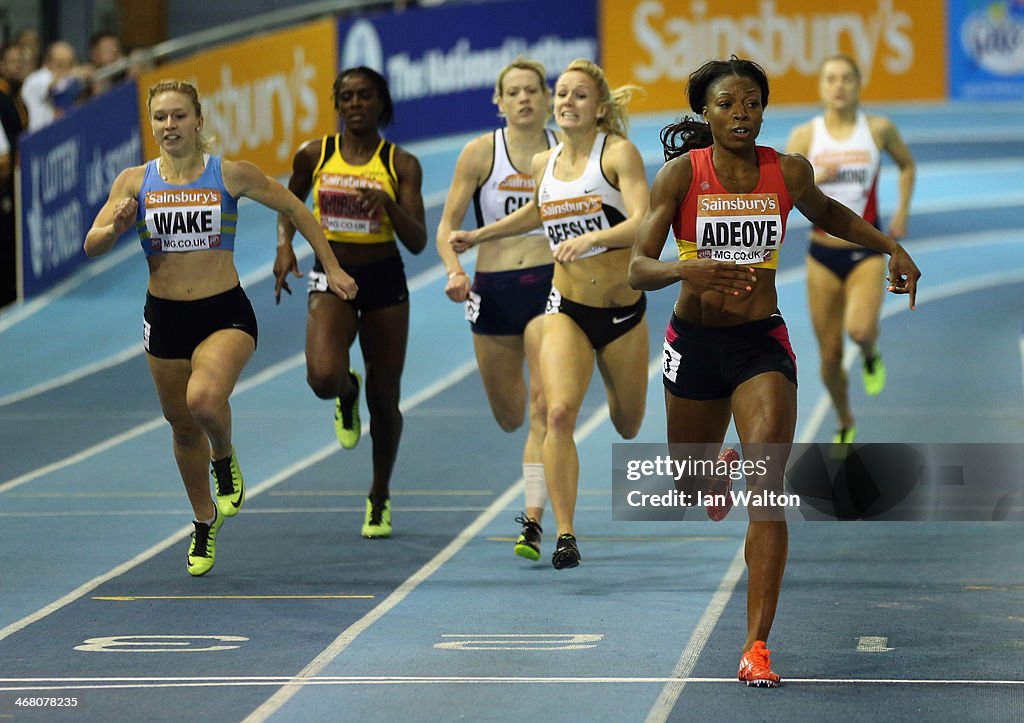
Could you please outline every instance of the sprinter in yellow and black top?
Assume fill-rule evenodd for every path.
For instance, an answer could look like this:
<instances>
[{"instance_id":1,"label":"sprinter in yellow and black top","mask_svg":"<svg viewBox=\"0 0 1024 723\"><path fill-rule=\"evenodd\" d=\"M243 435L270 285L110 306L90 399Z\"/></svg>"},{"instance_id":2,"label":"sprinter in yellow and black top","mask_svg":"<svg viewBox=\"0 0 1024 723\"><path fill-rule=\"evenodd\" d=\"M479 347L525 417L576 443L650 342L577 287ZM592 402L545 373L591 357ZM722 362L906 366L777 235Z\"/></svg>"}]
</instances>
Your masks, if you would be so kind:
<instances>
[{"instance_id":1,"label":"sprinter in yellow and black top","mask_svg":"<svg viewBox=\"0 0 1024 723\"><path fill-rule=\"evenodd\" d=\"M416 157L382 138L379 130L392 120L393 106L386 80L373 69L359 67L343 70L334 81L333 98L342 126L341 133L305 142L295 154L288 188L302 200L313 191L313 210L339 263L356 279L359 291L354 299L344 300L327 292L322 266L317 262L308 276L309 293L306 341L307 381L318 398L335 400L335 430L340 444L348 450L356 445L361 435L358 398L362 377L349 367L349 350L358 332L366 370L366 402L373 421L373 476L361 535L372 539L391 535L390 480L404 423L399 409L400 385L408 337L409 301L403 265L396 238L413 254L421 253L426 243L424 206L421 193L422 170ZM275 262L275 297L279 302L281 290L291 293L286 280L289 273L302 277L291 243L295 228L287 218L279 215L277 256Z\"/></svg>"}]
</instances>

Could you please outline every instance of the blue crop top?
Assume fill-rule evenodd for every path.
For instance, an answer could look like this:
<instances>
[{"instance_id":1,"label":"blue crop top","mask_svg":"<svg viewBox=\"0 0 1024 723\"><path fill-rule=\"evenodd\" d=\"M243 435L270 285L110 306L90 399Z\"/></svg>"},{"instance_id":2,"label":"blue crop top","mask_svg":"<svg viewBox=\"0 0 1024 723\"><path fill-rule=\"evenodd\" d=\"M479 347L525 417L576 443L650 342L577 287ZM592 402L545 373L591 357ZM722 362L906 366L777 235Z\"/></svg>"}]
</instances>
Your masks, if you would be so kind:
<instances>
[{"instance_id":1,"label":"blue crop top","mask_svg":"<svg viewBox=\"0 0 1024 723\"><path fill-rule=\"evenodd\" d=\"M155 254L209 250L222 250L233 251L237 218L237 198L231 195L224 186L220 156L207 156L206 166L201 176L193 183L184 185L167 184L160 176L156 159L148 162L138 196L137 229L142 248L147 257Z\"/></svg>"}]
</instances>

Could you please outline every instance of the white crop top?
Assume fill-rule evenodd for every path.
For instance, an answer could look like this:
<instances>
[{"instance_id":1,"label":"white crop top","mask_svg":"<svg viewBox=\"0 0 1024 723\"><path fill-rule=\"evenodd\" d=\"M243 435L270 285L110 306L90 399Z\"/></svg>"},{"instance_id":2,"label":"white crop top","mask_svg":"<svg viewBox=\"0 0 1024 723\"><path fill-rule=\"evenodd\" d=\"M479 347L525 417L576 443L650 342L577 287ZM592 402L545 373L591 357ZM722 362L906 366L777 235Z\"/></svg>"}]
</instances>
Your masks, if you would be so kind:
<instances>
[{"instance_id":1,"label":"white crop top","mask_svg":"<svg viewBox=\"0 0 1024 723\"><path fill-rule=\"evenodd\" d=\"M553 169L557 158L565 144L560 144L552 151L542 178L538 196L541 220L553 252L562 241L578 237L589 232L612 227L626 220L624 200L620 190L611 184L604 175L601 166L601 159L607 137L604 132L599 132L596 137L585 168L580 177L571 181L564 181L554 178ZM579 258L591 257L608 251L608 247L598 246L582 254Z\"/></svg>"},{"instance_id":2,"label":"white crop top","mask_svg":"<svg viewBox=\"0 0 1024 723\"><path fill-rule=\"evenodd\" d=\"M865 113L858 113L853 133L847 139L837 140L828 133L822 116L815 117L812 122L813 131L808 158L816 170L831 166L837 166L837 172L831 179L817 184L825 194L843 204L872 224L878 223L877 190L880 166L880 152L871 133Z\"/></svg>"},{"instance_id":3,"label":"white crop top","mask_svg":"<svg viewBox=\"0 0 1024 723\"><path fill-rule=\"evenodd\" d=\"M496 129L493 134L493 142L494 148L491 171L483 183L474 191L473 202L477 226L482 227L506 217L533 199L535 187L534 179L529 172L524 173L515 167L509 157L505 129ZM554 146L557 140L552 131L545 130L548 147ZM527 235L540 235L540 231L535 231Z\"/></svg>"}]
</instances>

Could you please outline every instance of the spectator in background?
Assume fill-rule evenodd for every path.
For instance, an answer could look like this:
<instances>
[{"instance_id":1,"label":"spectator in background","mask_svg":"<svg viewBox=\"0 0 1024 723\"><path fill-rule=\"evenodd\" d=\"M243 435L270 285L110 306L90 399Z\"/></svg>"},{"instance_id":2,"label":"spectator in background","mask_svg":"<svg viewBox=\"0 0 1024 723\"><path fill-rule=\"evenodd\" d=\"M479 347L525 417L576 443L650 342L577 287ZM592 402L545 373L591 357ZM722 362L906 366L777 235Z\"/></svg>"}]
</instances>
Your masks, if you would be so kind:
<instances>
[{"instance_id":1,"label":"spectator in background","mask_svg":"<svg viewBox=\"0 0 1024 723\"><path fill-rule=\"evenodd\" d=\"M152 50L147 47L142 46L135 47L128 51L127 56L128 65L124 72L126 78L132 79L136 79L143 73L155 68L156 64Z\"/></svg>"},{"instance_id":2,"label":"spectator in background","mask_svg":"<svg viewBox=\"0 0 1024 723\"><path fill-rule=\"evenodd\" d=\"M120 39L114 32L104 30L94 33L90 38L89 46L90 82L88 90L88 95L97 95L109 89L122 78L123 74L117 76L100 79L95 79L95 73L121 59L123 55Z\"/></svg>"},{"instance_id":3,"label":"spectator in background","mask_svg":"<svg viewBox=\"0 0 1024 723\"><path fill-rule=\"evenodd\" d=\"M27 111L21 98L21 89L28 70L23 50L17 45L9 44L0 51L0 119L12 150L16 151L18 135L27 127L28 121Z\"/></svg>"},{"instance_id":4,"label":"spectator in background","mask_svg":"<svg viewBox=\"0 0 1024 723\"><path fill-rule=\"evenodd\" d=\"M27 125L27 113L20 96L21 86L27 72L24 50L19 45L9 44L0 51L0 127L4 132L9 150L6 163L0 163L0 307L13 301L16 295L14 190L12 180L12 174L17 162L18 137Z\"/></svg>"},{"instance_id":5,"label":"spectator in background","mask_svg":"<svg viewBox=\"0 0 1024 723\"><path fill-rule=\"evenodd\" d=\"M84 86L81 77L76 74L76 56L73 47L65 41L57 41L48 46L42 66L28 74L21 90L21 96L28 113L28 131L35 131L49 124L66 109L55 105L55 98L59 99L68 88L76 86L80 89Z\"/></svg>"},{"instance_id":6,"label":"spectator in background","mask_svg":"<svg viewBox=\"0 0 1024 723\"><path fill-rule=\"evenodd\" d=\"M41 43L38 31L30 26L17 31L11 43L18 46L23 50L24 59L27 64L26 73L36 69L40 66L40 59Z\"/></svg>"},{"instance_id":7,"label":"spectator in background","mask_svg":"<svg viewBox=\"0 0 1024 723\"><path fill-rule=\"evenodd\" d=\"M0 125L0 178L6 177L4 176L10 173L10 144L2 125Z\"/></svg>"}]
</instances>

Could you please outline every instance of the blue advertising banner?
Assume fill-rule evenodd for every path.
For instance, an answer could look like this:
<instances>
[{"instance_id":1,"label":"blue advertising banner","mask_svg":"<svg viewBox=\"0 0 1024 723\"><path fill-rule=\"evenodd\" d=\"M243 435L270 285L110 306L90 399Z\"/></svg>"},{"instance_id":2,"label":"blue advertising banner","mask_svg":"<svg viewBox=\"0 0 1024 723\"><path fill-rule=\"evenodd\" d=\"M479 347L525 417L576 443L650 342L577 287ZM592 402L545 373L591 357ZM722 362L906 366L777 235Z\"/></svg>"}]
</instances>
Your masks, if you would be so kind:
<instances>
[{"instance_id":1,"label":"blue advertising banner","mask_svg":"<svg viewBox=\"0 0 1024 723\"><path fill-rule=\"evenodd\" d=\"M394 121L387 131L388 138L399 142L495 127L502 124L491 98L498 72L519 54L542 62L548 71L550 84L571 60L580 57L597 60L597 0L516 0L407 10L402 13L339 19L339 69L365 64L386 76L395 106Z\"/></svg>"},{"instance_id":2,"label":"blue advertising banner","mask_svg":"<svg viewBox=\"0 0 1024 723\"><path fill-rule=\"evenodd\" d=\"M949 0L948 44L950 51L950 97L956 99L1005 99L1024 100L1024 0Z\"/></svg>"},{"instance_id":3,"label":"blue advertising banner","mask_svg":"<svg viewBox=\"0 0 1024 723\"><path fill-rule=\"evenodd\" d=\"M66 277L87 260L82 247L85 235L95 216L107 199L110 188L120 170L141 163L142 149L139 126L138 94L135 83L131 82L110 91L71 111L52 124L22 138L19 143L22 202L21 274L24 299L38 295Z\"/></svg>"}]
</instances>

